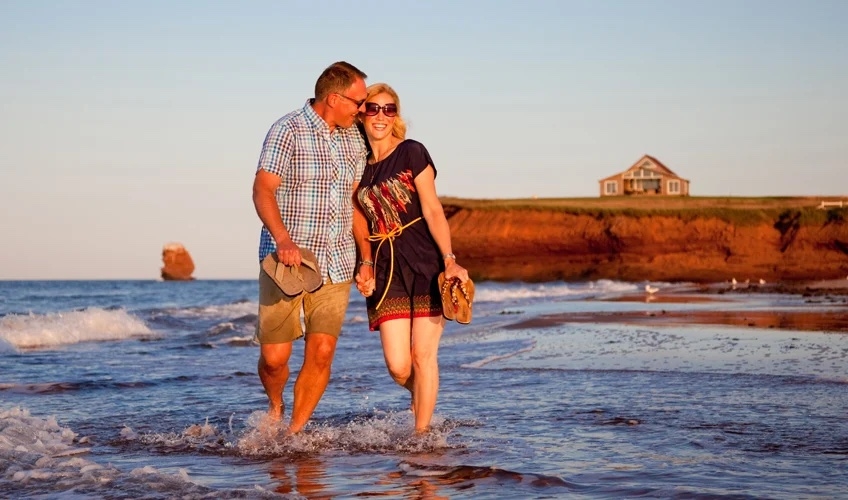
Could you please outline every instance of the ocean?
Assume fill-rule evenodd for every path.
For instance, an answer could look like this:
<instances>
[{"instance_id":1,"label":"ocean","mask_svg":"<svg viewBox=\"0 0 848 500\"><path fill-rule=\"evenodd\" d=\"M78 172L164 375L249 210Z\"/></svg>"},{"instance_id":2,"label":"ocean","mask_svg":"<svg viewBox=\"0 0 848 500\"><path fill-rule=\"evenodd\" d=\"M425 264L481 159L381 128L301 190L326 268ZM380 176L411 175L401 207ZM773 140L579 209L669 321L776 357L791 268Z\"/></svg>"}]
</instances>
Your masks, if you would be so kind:
<instances>
[{"instance_id":1,"label":"ocean","mask_svg":"<svg viewBox=\"0 0 848 500\"><path fill-rule=\"evenodd\" d=\"M415 436L407 392L393 384L385 369L377 333L368 332L364 300L353 290L328 389L303 434L285 438L264 423L266 400L256 372L258 349L252 342L257 306L256 281L0 281L0 498L364 498L817 498L848 498L848 335L844 331L806 330L791 325L711 324L700 321L661 321L664 314L678 318L780 311L826 311L833 316L848 314L844 301L813 300L800 294L755 293L731 294L685 284L659 283L656 295L646 296L643 283L600 281L580 283L478 283L472 324L448 323L440 348L441 387L431 434ZM285 401L291 408L291 387L301 360L303 342L297 342Z\"/></svg>"}]
</instances>

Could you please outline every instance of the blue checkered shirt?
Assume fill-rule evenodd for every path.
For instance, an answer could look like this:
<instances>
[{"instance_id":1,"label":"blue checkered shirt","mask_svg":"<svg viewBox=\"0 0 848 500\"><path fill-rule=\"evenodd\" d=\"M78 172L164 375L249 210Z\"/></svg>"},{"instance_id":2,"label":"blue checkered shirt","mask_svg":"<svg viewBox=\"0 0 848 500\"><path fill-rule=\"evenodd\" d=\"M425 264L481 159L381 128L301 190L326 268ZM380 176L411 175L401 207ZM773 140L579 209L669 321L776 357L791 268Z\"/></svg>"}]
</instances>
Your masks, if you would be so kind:
<instances>
[{"instance_id":1,"label":"blue checkered shirt","mask_svg":"<svg viewBox=\"0 0 848 500\"><path fill-rule=\"evenodd\" d=\"M285 115L272 125L265 139L257 168L279 176L283 180L276 192L276 198L284 224L293 242L314 252L319 262L325 282L328 278L334 283L351 281L355 267L356 247L352 232L353 209L352 200L352 187L362 176L366 160L366 146L356 126L345 129L337 126L332 133L326 123L314 110L309 99L303 108ZM270 232L263 226L260 235L259 260L277 249Z\"/></svg>"}]
</instances>

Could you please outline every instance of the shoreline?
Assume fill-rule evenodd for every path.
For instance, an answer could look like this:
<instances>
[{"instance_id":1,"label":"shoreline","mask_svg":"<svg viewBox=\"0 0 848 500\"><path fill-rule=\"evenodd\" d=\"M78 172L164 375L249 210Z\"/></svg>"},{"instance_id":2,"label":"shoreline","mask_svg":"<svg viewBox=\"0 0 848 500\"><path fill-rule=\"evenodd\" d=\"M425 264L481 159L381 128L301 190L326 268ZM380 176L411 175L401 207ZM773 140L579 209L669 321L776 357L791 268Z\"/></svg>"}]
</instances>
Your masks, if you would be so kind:
<instances>
[{"instance_id":1,"label":"shoreline","mask_svg":"<svg viewBox=\"0 0 848 500\"><path fill-rule=\"evenodd\" d=\"M695 325L715 325L767 329L790 330L817 332L848 333L848 311L763 311L663 311L653 312L579 313L564 313L543 316L514 323L504 327L508 329L543 328L568 323L615 323L635 325L664 326Z\"/></svg>"},{"instance_id":2,"label":"shoreline","mask_svg":"<svg viewBox=\"0 0 848 500\"><path fill-rule=\"evenodd\" d=\"M660 292L653 294L641 293L629 294L616 297L595 299L606 302L643 302L647 304L715 304L715 309L668 310L652 308L641 311L560 313L541 316L506 325L506 329L542 328L568 323L613 323L650 326L709 325L818 332L848 333L848 280L825 280L821 281L788 284L784 283L743 287L720 284L681 291ZM728 295L753 293L795 295L802 297L804 305L790 309L785 308L774 310L763 309L749 310L722 309L721 305L735 302Z\"/></svg>"}]
</instances>

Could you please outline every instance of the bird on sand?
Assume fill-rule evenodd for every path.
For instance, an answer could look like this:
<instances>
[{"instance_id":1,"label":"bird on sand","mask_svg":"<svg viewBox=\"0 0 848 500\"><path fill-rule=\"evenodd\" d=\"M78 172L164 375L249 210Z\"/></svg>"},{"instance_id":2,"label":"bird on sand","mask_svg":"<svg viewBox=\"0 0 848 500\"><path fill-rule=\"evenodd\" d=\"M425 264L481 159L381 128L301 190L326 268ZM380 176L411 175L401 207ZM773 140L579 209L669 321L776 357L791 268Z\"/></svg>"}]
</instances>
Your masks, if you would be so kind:
<instances>
[{"instance_id":1,"label":"bird on sand","mask_svg":"<svg viewBox=\"0 0 848 500\"><path fill-rule=\"evenodd\" d=\"M659 289L659 288L651 286L650 284L646 284L645 287L645 291L649 294L653 294L660 290Z\"/></svg>"}]
</instances>

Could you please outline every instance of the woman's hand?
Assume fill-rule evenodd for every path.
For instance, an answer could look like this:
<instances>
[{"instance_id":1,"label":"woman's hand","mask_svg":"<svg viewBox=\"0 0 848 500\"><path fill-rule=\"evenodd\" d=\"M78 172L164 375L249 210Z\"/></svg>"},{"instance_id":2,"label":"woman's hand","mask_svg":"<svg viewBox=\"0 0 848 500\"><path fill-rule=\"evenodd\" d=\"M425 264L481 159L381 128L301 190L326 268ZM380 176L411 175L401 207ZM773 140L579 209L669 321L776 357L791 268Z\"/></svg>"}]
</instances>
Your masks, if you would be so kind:
<instances>
[{"instance_id":1,"label":"woman's hand","mask_svg":"<svg viewBox=\"0 0 848 500\"><path fill-rule=\"evenodd\" d=\"M468 271L457 263L454 259L447 259L445 270L445 278L450 279L456 277L463 283L467 282L469 279Z\"/></svg>"},{"instance_id":2,"label":"woman's hand","mask_svg":"<svg viewBox=\"0 0 848 500\"><path fill-rule=\"evenodd\" d=\"M373 293L376 287L376 284L373 271L373 267L369 265L360 265L358 273L355 276L356 286L360 293L365 297L370 297Z\"/></svg>"}]
</instances>

